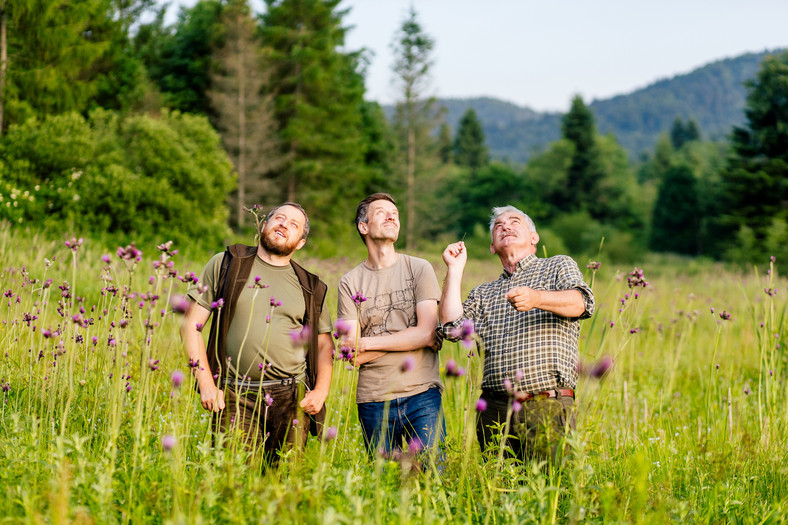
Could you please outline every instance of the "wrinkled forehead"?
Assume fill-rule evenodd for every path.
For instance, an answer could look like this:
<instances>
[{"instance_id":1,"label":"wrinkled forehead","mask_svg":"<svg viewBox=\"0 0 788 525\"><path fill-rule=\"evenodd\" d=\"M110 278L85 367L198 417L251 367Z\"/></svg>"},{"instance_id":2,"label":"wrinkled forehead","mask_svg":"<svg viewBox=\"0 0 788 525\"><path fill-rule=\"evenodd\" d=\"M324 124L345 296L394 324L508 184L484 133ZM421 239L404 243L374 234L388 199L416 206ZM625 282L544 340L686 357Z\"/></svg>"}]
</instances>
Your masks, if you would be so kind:
<instances>
[{"instance_id":1,"label":"wrinkled forehead","mask_svg":"<svg viewBox=\"0 0 788 525\"><path fill-rule=\"evenodd\" d=\"M273 220L281 218L289 222L293 222L298 223L299 227L303 227L306 220L304 213L299 209L289 205L284 205L275 210L271 218Z\"/></svg>"},{"instance_id":2,"label":"wrinkled forehead","mask_svg":"<svg viewBox=\"0 0 788 525\"><path fill-rule=\"evenodd\" d=\"M525 218L522 214L512 211L503 213L496 218L494 223L494 227L498 227L499 225L511 223L514 220L524 223L526 222Z\"/></svg>"},{"instance_id":3,"label":"wrinkled forehead","mask_svg":"<svg viewBox=\"0 0 788 525\"><path fill-rule=\"evenodd\" d=\"M393 203L387 200L381 200L377 200L370 203L369 208L368 214L371 214L379 210L382 210L390 212L398 212L397 206Z\"/></svg>"}]
</instances>

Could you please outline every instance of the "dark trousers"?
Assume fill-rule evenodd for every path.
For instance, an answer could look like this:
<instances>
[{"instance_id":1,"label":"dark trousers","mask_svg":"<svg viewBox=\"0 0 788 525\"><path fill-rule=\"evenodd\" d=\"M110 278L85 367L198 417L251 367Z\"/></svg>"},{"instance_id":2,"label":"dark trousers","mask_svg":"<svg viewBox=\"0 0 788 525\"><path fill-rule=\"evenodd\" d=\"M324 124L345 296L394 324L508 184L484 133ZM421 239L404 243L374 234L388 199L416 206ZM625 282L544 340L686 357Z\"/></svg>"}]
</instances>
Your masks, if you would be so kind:
<instances>
[{"instance_id":1,"label":"dark trousers","mask_svg":"<svg viewBox=\"0 0 788 525\"><path fill-rule=\"evenodd\" d=\"M280 449L284 446L302 449L307 437L309 425L309 417L299 408L299 389L296 383L284 386L267 387L261 390L236 390L229 386L224 389L225 409L218 413L214 413L213 426L215 432L238 437L246 450L254 453L262 448L266 464L272 464L278 461ZM266 392L274 400L269 407L265 401Z\"/></svg>"},{"instance_id":2,"label":"dark trousers","mask_svg":"<svg viewBox=\"0 0 788 525\"><path fill-rule=\"evenodd\" d=\"M570 396L561 396L553 398L536 398L521 403L521 409L511 415L509 432L506 438L507 453L516 457L523 461L544 460L553 465L559 465L564 455L564 439L567 433L575 429L576 423L574 398ZM510 401L506 394L484 394L480 397L488 401L486 410L477 414L477 437L483 453L491 445L497 445L500 443L492 439L493 435L503 433Z\"/></svg>"}]
</instances>

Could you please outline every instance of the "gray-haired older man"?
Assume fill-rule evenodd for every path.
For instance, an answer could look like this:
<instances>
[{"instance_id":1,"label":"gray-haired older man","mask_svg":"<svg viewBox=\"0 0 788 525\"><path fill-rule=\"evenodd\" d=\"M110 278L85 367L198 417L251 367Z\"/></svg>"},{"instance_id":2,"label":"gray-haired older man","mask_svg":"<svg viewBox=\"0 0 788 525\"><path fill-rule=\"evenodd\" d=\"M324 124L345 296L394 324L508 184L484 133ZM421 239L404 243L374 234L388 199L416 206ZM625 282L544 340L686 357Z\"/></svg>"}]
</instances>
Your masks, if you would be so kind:
<instances>
[{"instance_id":1,"label":"gray-haired older man","mask_svg":"<svg viewBox=\"0 0 788 525\"><path fill-rule=\"evenodd\" d=\"M461 279L468 256L463 242L450 244L443 253L447 274L439 307L439 316L447 338L457 340L460 325L466 320L471 320L482 343L485 355L481 398L478 405L477 430L480 446L485 449L496 426L505 423L510 402L514 408L507 442L519 459L558 459L561 441L569 428L574 428L574 391L577 381L579 319L591 317L594 309L594 294L585 282L574 260L567 256L556 256L545 259L536 257L536 246L539 240L533 221L522 211L512 206L493 208L490 225L492 253L499 256L504 271L497 280L476 286L463 303L461 296Z\"/></svg>"}]
</instances>

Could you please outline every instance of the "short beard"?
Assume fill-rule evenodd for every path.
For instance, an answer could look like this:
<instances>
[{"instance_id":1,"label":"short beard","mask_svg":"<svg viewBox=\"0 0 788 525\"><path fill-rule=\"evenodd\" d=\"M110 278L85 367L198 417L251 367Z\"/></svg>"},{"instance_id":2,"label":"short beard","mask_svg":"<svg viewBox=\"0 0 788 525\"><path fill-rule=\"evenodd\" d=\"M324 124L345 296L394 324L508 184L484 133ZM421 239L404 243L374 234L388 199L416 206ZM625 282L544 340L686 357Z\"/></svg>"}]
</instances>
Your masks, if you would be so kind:
<instances>
[{"instance_id":1,"label":"short beard","mask_svg":"<svg viewBox=\"0 0 788 525\"><path fill-rule=\"evenodd\" d=\"M261 235L260 244L268 253L278 256L287 256L291 255L295 252L298 241L291 244L286 243L282 245L274 244L269 238L270 230L262 232L264 233Z\"/></svg>"}]
</instances>

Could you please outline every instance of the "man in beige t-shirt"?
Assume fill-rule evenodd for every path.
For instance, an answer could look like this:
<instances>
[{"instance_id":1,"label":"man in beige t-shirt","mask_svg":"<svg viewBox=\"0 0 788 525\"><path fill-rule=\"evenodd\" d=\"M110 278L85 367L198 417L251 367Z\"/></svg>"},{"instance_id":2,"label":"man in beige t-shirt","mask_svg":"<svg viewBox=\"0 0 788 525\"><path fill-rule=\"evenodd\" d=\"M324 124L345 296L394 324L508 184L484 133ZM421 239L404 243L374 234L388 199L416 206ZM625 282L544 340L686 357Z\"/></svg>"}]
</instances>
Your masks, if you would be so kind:
<instances>
[{"instance_id":1,"label":"man in beige t-shirt","mask_svg":"<svg viewBox=\"0 0 788 525\"><path fill-rule=\"evenodd\" d=\"M400 227L398 212L394 199L386 193L375 193L359 203L355 222L368 251L368 258L341 278L338 289L338 318L348 322L351 331L342 342L356 351L356 364L360 366L357 393L358 412L368 451L400 449L404 440L411 449L429 448L444 441L445 429L441 409L441 393L443 388L439 376L439 355L433 348L437 323L437 301L440 296L440 289L432 266L425 260L396 252L394 246Z\"/></svg>"}]
</instances>

